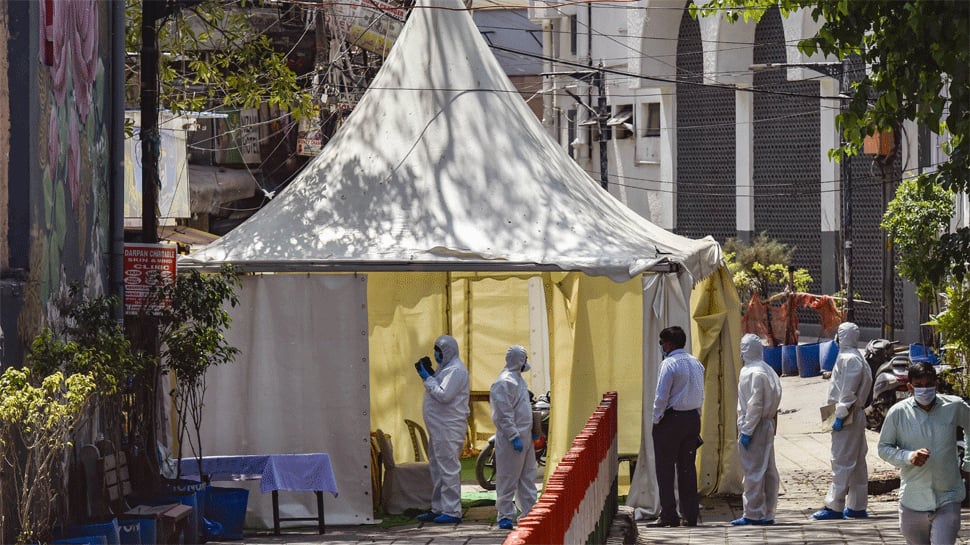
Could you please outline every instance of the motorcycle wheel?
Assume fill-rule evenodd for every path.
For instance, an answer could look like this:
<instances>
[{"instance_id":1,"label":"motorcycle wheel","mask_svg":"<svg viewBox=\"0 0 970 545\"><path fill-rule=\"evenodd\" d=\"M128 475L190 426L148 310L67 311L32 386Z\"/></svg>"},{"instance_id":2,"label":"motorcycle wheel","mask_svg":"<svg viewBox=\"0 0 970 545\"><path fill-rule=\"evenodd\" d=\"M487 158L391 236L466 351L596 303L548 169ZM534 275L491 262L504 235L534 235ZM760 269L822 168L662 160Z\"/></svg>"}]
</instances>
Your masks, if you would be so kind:
<instances>
[{"instance_id":1,"label":"motorcycle wheel","mask_svg":"<svg viewBox=\"0 0 970 545\"><path fill-rule=\"evenodd\" d=\"M476 463L476 480L481 487L486 490L495 490L495 465L494 446L492 443L488 443L478 456Z\"/></svg>"}]
</instances>

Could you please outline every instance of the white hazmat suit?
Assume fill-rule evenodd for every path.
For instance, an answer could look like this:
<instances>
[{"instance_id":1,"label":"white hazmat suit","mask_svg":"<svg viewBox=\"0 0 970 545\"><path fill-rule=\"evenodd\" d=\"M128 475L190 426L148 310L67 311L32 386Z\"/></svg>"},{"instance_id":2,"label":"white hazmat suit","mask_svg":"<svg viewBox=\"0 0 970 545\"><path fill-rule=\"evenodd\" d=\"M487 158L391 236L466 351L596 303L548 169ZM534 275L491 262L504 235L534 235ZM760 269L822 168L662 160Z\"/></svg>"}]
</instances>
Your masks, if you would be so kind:
<instances>
[{"instance_id":1,"label":"white hazmat suit","mask_svg":"<svg viewBox=\"0 0 970 545\"><path fill-rule=\"evenodd\" d=\"M862 516L867 507L868 493L868 474L866 456L868 448L865 437L866 418L863 409L873 381L871 371L857 347L860 333L857 324L846 322L839 326L837 336L839 351L830 380L828 403L835 404L835 418L844 421L851 416L850 422L843 424L841 431L833 430L831 434L831 461L833 481L825 498L824 504L826 509L837 512L857 513Z\"/></svg>"},{"instance_id":2,"label":"white hazmat suit","mask_svg":"<svg viewBox=\"0 0 970 545\"><path fill-rule=\"evenodd\" d=\"M537 493L535 484L537 467L532 437L533 417L528 388L522 374L527 368L527 353L524 347L516 345L508 348L505 367L490 389L491 416L496 427L495 448L497 521L507 520L514 523L517 519L516 506L524 517L536 503ZM516 452L515 445L522 449Z\"/></svg>"},{"instance_id":3,"label":"white hazmat suit","mask_svg":"<svg viewBox=\"0 0 970 545\"><path fill-rule=\"evenodd\" d=\"M740 344L743 367L740 372L738 390L738 414L737 423L739 433L751 439L747 446L739 443L740 461L743 473L743 518L756 523L773 522L779 487L779 476L775 462L774 439L776 428L776 417L782 394L782 384L777 374L763 359L763 346L759 337L753 334L747 334L742 337Z\"/></svg>"},{"instance_id":4,"label":"white hazmat suit","mask_svg":"<svg viewBox=\"0 0 970 545\"><path fill-rule=\"evenodd\" d=\"M465 440L469 411L469 375L466 367L459 357L459 350L457 340L448 335L441 335L435 342L435 347L440 351L442 356L435 373L424 380L425 394L423 404L423 415L429 437L428 453L433 489L431 509L433 513L460 519L462 515L461 496L461 473L460 454Z\"/></svg>"}]
</instances>

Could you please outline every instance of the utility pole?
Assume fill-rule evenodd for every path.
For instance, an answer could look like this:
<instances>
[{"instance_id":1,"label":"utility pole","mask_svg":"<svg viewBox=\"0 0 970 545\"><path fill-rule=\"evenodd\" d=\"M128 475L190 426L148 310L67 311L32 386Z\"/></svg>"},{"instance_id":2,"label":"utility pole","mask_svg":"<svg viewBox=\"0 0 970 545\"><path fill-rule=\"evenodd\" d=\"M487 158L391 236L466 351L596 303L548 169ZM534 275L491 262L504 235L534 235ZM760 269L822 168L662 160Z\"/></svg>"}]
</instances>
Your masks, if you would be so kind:
<instances>
[{"instance_id":1,"label":"utility pole","mask_svg":"<svg viewBox=\"0 0 970 545\"><path fill-rule=\"evenodd\" d=\"M141 36L141 107L140 132L142 155L142 243L158 243L157 229L158 225L157 211L158 205L158 161L160 153L160 140L158 130L158 57L156 24L158 19L164 17L165 7L161 0L144 0L143 5Z\"/></svg>"},{"instance_id":2,"label":"utility pole","mask_svg":"<svg viewBox=\"0 0 970 545\"><path fill-rule=\"evenodd\" d=\"M599 135L600 179L602 188L608 191L608 162L607 145L610 129L607 123L609 116L607 109L607 102L605 90L605 78L602 70L603 66L601 62L593 75L593 82L598 91L598 99L596 112L597 116Z\"/></svg>"},{"instance_id":3,"label":"utility pole","mask_svg":"<svg viewBox=\"0 0 970 545\"><path fill-rule=\"evenodd\" d=\"M600 182L603 189L608 191L608 156L606 144L609 139L611 129L607 124L609 116L605 88L605 79L601 62L597 70L562 72L547 72L540 74L545 77L565 75L587 83L597 88L598 92L597 108L593 108L580 97L568 89L563 87L562 91L569 96L580 106L584 108L595 117L599 133Z\"/></svg>"},{"instance_id":4,"label":"utility pole","mask_svg":"<svg viewBox=\"0 0 970 545\"><path fill-rule=\"evenodd\" d=\"M845 290L845 297L844 312L846 321L854 322L854 298L852 276L852 169L850 156L845 155L842 159L840 167L843 189L843 208L842 212L843 222L843 270ZM846 99L843 95L846 84L846 76L845 61L841 61L838 72L840 114L845 114ZM844 127L839 125L839 141L841 146L845 146Z\"/></svg>"}]
</instances>

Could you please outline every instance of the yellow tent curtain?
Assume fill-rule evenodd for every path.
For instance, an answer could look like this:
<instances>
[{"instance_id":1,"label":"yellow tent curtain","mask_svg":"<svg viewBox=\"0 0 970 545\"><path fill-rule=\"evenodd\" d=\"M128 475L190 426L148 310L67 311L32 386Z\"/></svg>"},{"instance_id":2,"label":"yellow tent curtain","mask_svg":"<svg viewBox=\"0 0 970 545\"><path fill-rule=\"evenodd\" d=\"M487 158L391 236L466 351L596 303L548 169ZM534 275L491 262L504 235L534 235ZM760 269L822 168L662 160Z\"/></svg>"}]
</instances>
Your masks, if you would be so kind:
<instances>
[{"instance_id":1,"label":"yellow tent curtain","mask_svg":"<svg viewBox=\"0 0 970 545\"><path fill-rule=\"evenodd\" d=\"M431 354L435 338L445 332L459 340L461 357L470 370L472 391L486 392L503 367L505 351L511 344L536 345L537 331L548 335L548 353L539 360L530 355L533 371L527 381L541 384L541 373L549 373L552 398L549 467L554 467L606 391L618 391L620 429L617 444L620 452L642 452L641 439L645 413L649 414L653 397L643 373L660 363L644 356L655 339L644 339L645 310L653 304L644 300L643 277L620 283L579 273L538 273L527 275L498 275L478 273L393 273L368 273L368 299L372 425L390 433L396 452L409 452L410 445L404 418L424 422L420 411L424 391L412 365L419 357ZM690 300L691 332L694 352L707 366L707 390L702 433L706 442L698 461L703 492L737 491L735 425L736 383L739 367L740 305L729 275L723 270L696 285ZM487 401L472 402L472 437L479 449L493 430ZM680 322L687 330L688 315L682 312L682 318L653 326L657 330ZM529 289L530 280L541 282L540 303ZM668 301L665 307L687 309L687 300L675 305ZM530 312L530 305L542 304L545 312ZM668 274L670 285L682 286L683 282Z\"/></svg>"}]
</instances>

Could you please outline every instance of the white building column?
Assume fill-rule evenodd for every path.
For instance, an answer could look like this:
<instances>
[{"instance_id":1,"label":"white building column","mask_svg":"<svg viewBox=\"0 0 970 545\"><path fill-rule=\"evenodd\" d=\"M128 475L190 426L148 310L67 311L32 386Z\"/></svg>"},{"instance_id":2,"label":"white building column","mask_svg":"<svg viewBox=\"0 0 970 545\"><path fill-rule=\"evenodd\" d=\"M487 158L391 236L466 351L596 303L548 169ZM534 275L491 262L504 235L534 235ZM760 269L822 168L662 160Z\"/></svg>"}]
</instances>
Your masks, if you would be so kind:
<instances>
[{"instance_id":1,"label":"white building column","mask_svg":"<svg viewBox=\"0 0 970 545\"><path fill-rule=\"evenodd\" d=\"M736 219L737 237L749 243L755 235L754 200L753 167L753 134L754 130L753 99L753 93L748 90L746 85L738 84L738 88L735 93L736 105Z\"/></svg>"},{"instance_id":2,"label":"white building column","mask_svg":"<svg viewBox=\"0 0 970 545\"><path fill-rule=\"evenodd\" d=\"M819 149L820 171L821 253L822 293L836 293L840 288L840 277L838 273L840 269L841 243L841 183L839 163L828 157L829 150L838 147L841 141L836 121L840 106L838 98L824 99L820 99L820 144ZM821 97L838 97L838 81L830 78L824 78L819 81Z\"/></svg>"}]
</instances>

